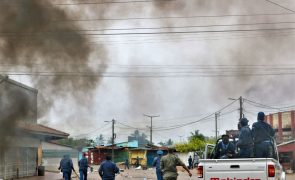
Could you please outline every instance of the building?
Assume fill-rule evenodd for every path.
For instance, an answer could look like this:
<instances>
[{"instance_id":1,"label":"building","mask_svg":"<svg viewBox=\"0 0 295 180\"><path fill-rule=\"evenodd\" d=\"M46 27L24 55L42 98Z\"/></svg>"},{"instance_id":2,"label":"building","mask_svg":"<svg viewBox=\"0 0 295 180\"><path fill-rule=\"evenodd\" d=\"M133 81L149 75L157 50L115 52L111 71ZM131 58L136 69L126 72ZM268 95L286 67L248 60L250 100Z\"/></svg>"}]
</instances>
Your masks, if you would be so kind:
<instances>
[{"instance_id":1,"label":"building","mask_svg":"<svg viewBox=\"0 0 295 180\"><path fill-rule=\"evenodd\" d=\"M280 159L280 161L282 165L286 171L287 172L295 172L295 140L293 140L286 142L282 143L277 146L278 148Z\"/></svg>"},{"instance_id":2,"label":"building","mask_svg":"<svg viewBox=\"0 0 295 180\"><path fill-rule=\"evenodd\" d=\"M61 158L65 155L70 155L71 159L72 159L73 163L75 169L78 170L78 164L79 154L78 150L69 146L62 145L52 142L42 142L42 165L45 166L45 169L51 171L56 171L60 164L60 162Z\"/></svg>"},{"instance_id":3,"label":"building","mask_svg":"<svg viewBox=\"0 0 295 180\"><path fill-rule=\"evenodd\" d=\"M61 132L39 124L37 124L37 90L10 79L6 76L0 76L0 114L1 112L0 121L1 124L0 129L0 179L12 179L37 175L38 166L42 165L42 147L41 142L44 141L55 140L68 137L68 134Z\"/></svg>"},{"instance_id":4,"label":"building","mask_svg":"<svg viewBox=\"0 0 295 180\"><path fill-rule=\"evenodd\" d=\"M267 122L275 129L276 133L276 139L278 144L280 143L289 141L294 139L295 137L295 111L287 111L285 112L280 112L272 114L267 115L266 118Z\"/></svg>"}]
</instances>

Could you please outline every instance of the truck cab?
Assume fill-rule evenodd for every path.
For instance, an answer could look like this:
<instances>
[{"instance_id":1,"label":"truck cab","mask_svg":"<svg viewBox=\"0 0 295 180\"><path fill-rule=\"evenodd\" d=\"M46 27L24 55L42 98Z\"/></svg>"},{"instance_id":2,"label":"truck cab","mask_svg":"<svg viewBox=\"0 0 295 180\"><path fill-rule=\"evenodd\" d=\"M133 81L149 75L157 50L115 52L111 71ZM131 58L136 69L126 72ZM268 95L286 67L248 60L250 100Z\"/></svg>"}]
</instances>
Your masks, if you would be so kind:
<instances>
[{"instance_id":1,"label":"truck cab","mask_svg":"<svg viewBox=\"0 0 295 180\"><path fill-rule=\"evenodd\" d=\"M235 156L231 158L225 159L214 159L216 151L217 144L222 140L218 139L215 145L207 144L204 153L204 159L201 159L197 169L198 173L198 179L201 180L285 180L285 174L283 171L282 167L279 162L279 157L277 151L276 144L274 140L272 140L273 147L272 148L272 152L270 158L238 158L238 156ZM236 141L235 139L230 139L234 144ZM238 148L236 153L238 154Z\"/></svg>"}]
</instances>

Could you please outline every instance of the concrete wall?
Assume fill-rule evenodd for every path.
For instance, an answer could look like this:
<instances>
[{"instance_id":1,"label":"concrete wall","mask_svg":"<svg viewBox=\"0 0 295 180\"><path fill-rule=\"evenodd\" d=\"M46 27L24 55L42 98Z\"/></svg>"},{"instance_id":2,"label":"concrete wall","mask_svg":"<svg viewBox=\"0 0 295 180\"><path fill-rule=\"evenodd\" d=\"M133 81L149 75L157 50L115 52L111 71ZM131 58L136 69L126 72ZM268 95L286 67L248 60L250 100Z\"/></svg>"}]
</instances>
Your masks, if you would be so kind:
<instances>
[{"instance_id":1,"label":"concrete wall","mask_svg":"<svg viewBox=\"0 0 295 180\"><path fill-rule=\"evenodd\" d=\"M13 108L19 104L20 103L22 103L25 108L26 106L26 113L23 115L21 120L26 122L33 123L37 123L37 90L28 87L12 80L6 80L1 83L0 84L0 94L1 100L0 107L0 111L7 112L13 112Z\"/></svg>"},{"instance_id":2,"label":"concrete wall","mask_svg":"<svg viewBox=\"0 0 295 180\"><path fill-rule=\"evenodd\" d=\"M45 170L50 171L58 171L57 167L58 169L60 162L60 161L63 157L63 156L68 154L71 158L75 169L78 170L78 159L79 153L78 155L78 150L74 149L70 147L64 146L46 142L42 142L42 155L43 153L42 160L42 165L45 166Z\"/></svg>"}]
</instances>

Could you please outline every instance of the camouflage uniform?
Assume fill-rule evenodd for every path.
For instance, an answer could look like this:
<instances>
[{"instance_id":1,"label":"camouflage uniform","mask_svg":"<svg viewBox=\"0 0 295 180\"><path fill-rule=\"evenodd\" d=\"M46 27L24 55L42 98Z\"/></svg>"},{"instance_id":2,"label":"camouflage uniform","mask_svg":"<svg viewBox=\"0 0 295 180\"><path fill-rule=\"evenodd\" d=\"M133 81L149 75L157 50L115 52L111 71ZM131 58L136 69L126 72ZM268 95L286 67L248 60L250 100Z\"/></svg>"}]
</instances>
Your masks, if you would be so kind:
<instances>
[{"instance_id":1,"label":"camouflage uniform","mask_svg":"<svg viewBox=\"0 0 295 180\"><path fill-rule=\"evenodd\" d=\"M161 170L163 173L163 179L166 180L176 180L178 175L176 166L185 166L185 165L176 155L172 154L168 154L168 155L162 157L160 163Z\"/></svg>"}]
</instances>

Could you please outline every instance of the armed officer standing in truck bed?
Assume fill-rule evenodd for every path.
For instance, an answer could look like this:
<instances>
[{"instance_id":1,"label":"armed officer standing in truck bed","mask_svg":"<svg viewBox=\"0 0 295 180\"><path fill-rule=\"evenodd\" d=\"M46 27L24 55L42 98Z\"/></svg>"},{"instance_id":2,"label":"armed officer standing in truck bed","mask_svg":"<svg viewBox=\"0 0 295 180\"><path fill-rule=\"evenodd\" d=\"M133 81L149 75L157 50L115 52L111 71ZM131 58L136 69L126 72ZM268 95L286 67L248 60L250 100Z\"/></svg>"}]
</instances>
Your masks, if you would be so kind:
<instances>
[{"instance_id":1,"label":"armed officer standing in truck bed","mask_svg":"<svg viewBox=\"0 0 295 180\"><path fill-rule=\"evenodd\" d=\"M271 140L274 137L275 133L274 129L267 123L263 120L265 120L265 115L263 112L259 112L257 117L258 121L253 124L252 127L252 134L254 142L254 154L256 158L266 158L271 156L272 143Z\"/></svg>"}]
</instances>

